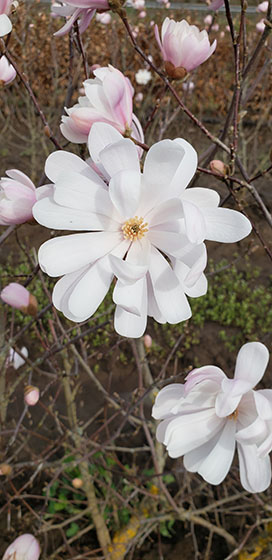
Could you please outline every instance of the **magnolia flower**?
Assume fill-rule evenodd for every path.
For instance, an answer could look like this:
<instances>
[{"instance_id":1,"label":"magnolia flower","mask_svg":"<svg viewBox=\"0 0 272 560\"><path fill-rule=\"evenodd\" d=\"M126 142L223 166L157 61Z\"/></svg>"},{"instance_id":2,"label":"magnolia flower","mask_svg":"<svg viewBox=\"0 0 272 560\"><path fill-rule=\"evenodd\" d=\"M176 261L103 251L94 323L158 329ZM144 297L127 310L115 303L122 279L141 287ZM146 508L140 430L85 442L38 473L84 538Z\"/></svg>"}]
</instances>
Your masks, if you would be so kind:
<instances>
[{"instance_id":1,"label":"magnolia flower","mask_svg":"<svg viewBox=\"0 0 272 560\"><path fill-rule=\"evenodd\" d=\"M15 539L11 545L6 550L2 560L38 560L40 556L40 546L38 541L33 535L29 534L24 534L19 537Z\"/></svg>"},{"instance_id":2,"label":"magnolia flower","mask_svg":"<svg viewBox=\"0 0 272 560\"><path fill-rule=\"evenodd\" d=\"M211 14L209 14L205 16L204 21L204 22L206 26L210 26L212 24L213 18Z\"/></svg>"},{"instance_id":3,"label":"magnolia flower","mask_svg":"<svg viewBox=\"0 0 272 560\"><path fill-rule=\"evenodd\" d=\"M0 180L0 225L20 224L32 219L32 207L37 199L37 192L34 185L27 175L18 170L13 169L5 171L8 177L2 177Z\"/></svg>"},{"instance_id":4,"label":"magnolia flower","mask_svg":"<svg viewBox=\"0 0 272 560\"><path fill-rule=\"evenodd\" d=\"M264 20L265 19L261 19L258 23L257 21L256 28L256 30L259 32L263 33L263 30L264 32L266 26Z\"/></svg>"},{"instance_id":5,"label":"magnolia flower","mask_svg":"<svg viewBox=\"0 0 272 560\"><path fill-rule=\"evenodd\" d=\"M83 83L85 90L85 96L78 99L78 103L71 108L66 110L68 116L62 117L61 132L68 140L78 143L87 142L89 132L95 122L105 122L110 124L116 128L122 135L131 130L133 137L141 142L145 141L140 123L133 111L132 100L134 92L133 88L129 79L124 76L120 71L110 65L107 67L102 67L92 70L96 78L87 80Z\"/></svg>"},{"instance_id":6,"label":"magnolia flower","mask_svg":"<svg viewBox=\"0 0 272 560\"><path fill-rule=\"evenodd\" d=\"M140 69L136 72L135 77L135 79L138 84L141 85L145 85L152 79L152 75L150 71L146 69Z\"/></svg>"},{"instance_id":7,"label":"magnolia flower","mask_svg":"<svg viewBox=\"0 0 272 560\"><path fill-rule=\"evenodd\" d=\"M0 57L0 85L2 81L5 85L6 85L10 83L15 79L16 75L16 71L12 65L9 62L5 56Z\"/></svg>"},{"instance_id":8,"label":"magnolia flower","mask_svg":"<svg viewBox=\"0 0 272 560\"><path fill-rule=\"evenodd\" d=\"M28 385L28 386L25 387L24 394L24 400L26 405L31 406L35 406L39 400L40 394L39 388L37 387Z\"/></svg>"},{"instance_id":9,"label":"magnolia flower","mask_svg":"<svg viewBox=\"0 0 272 560\"><path fill-rule=\"evenodd\" d=\"M8 16L10 12L11 6L13 2L13 0L1 0L0 5L0 37L4 36L11 32L12 28L12 24Z\"/></svg>"},{"instance_id":10,"label":"magnolia flower","mask_svg":"<svg viewBox=\"0 0 272 560\"><path fill-rule=\"evenodd\" d=\"M264 417L272 419L272 390L254 391L254 387L262 378L268 362L269 356L267 348L258 342L244 344L238 353L233 380L229 379L221 369L215 366L205 366L194 370L187 376L185 384L170 384L160 391L156 398L152 413L154 418L163 420L157 428L157 439L166 445L170 457L174 458L184 455L184 467L191 472L197 472L210 484L220 484L226 476L231 466L237 442L241 484L249 492L261 492L268 488L271 478L271 468L268 454L272 447L271 424L268 429L263 427L262 421Z\"/></svg>"},{"instance_id":11,"label":"magnolia flower","mask_svg":"<svg viewBox=\"0 0 272 560\"><path fill-rule=\"evenodd\" d=\"M11 283L4 288L1 292L0 296L3 301L13 307L31 315L35 316L37 312L37 302L36 297L31 294L25 287L17 283Z\"/></svg>"},{"instance_id":12,"label":"magnolia flower","mask_svg":"<svg viewBox=\"0 0 272 560\"><path fill-rule=\"evenodd\" d=\"M80 34L84 33L91 21L95 13L95 9L104 10L109 10L109 5L107 0L90 0L74 1L66 0L66 2L53 4L51 9L54 16L59 15L67 18L67 22L65 24L61 29L54 33L55 36L62 36L70 31L73 27L75 21L78 21L78 27Z\"/></svg>"},{"instance_id":13,"label":"magnolia flower","mask_svg":"<svg viewBox=\"0 0 272 560\"><path fill-rule=\"evenodd\" d=\"M257 7L257 11L262 13L266 13L268 9L268 0L264 0L264 1L260 3Z\"/></svg>"},{"instance_id":14,"label":"magnolia flower","mask_svg":"<svg viewBox=\"0 0 272 560\"><path fill-rule=\"evenodd\" d=\"M24 356L26 359L28 356L28 351L26 347L22 347L20 350L21 355L16 352L13 348L10 348L8 359L8 363L16 370L20 368L25 362L24 358L21 356Z\"/></svg>"},{"instance_id":15,"label":"magnolia flower","mask_svg":"<svg viewBox=\"0 0 272 560\"><path fill-rule=\"evenodd\" d=\"M223 5L224 7L224 0L215 0L210 4L209 8L215 11L219 10Z\"/></svg>"},{"instance_id":16,"label":"magnolia flower","mask_svg":"<svg viewBox=\"0 0 272 560\"><path fill-rule=\"evenodd\" d=\"M217 44L216 39L211 46L206 30L199 31L197 27L193 25L189 25L186 20L176 22L167 17L162 24L161 37L160 40L158 25L155 26L155 36L162 53L163 58L165 62L165 68L168 74L174 78L181 78L208 59L214 52Z\"/></svg>"},{"instance_id":17,"label":"magnolia flower","mask_svg":"<svg viewBox=\"0 0 272 560\"><path fill-rule=\"evenodd\" d=\"M96 167L109 183L109 187L86 163L73 154L63 151L51 153L46 162L45 173L54 184L52 194L37 202L32 212L38 222L49 228L84 232L52 239L41 245L38 257L42 269L51 276L64 276L56 285L53 292L53 304L70 319L79 322L91 317L106 295L114 275L118 279L113 292L113 299L116 304L115 325L117 332L125 336L140 337L144 332L148 315L163 323L177 323L190 317L191 311L185 295L197 297L206 293L207 284L203 271L206 265L206 249L200 237L225 241L236 241L248 234L251 228L249 221L241 214L232 210L217 208L219 200L217 193L208 189L197 188L185 190L197 168L197 154L191 145L183 139L164 140L152 146L148 153L141 173L137 149L131 140L123 138L117 130L104 123L97 123L92 126L89 138L89 151ZM189 236L198 242L190 241Z\"/></svg>"},{"instance_id":18,"label":"magnolia flower","mask_svg":"<svg viewBox=\"0 0 272 560\"><path fill-rule=\"evenodd\" d=\"M97 13L96 16L96 21L97 21L102 24L106 25L110 24L112 19L110 14L108 12L104 12L102 13Z\"/></svg>"}]
</instances>

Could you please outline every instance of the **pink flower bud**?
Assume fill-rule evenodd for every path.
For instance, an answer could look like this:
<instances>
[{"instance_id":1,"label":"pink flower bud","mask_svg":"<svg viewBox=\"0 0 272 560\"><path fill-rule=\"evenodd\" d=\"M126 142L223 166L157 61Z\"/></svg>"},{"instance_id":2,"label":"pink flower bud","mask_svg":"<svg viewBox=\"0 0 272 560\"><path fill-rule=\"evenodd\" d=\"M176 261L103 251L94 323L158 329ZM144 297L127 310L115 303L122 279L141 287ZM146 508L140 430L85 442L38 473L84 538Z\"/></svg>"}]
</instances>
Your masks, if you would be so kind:
<instances>
[{"instance_id":1,"label":"pink flower bud","mask_svg":"<svg viewBox=\"0 0 272 560\"><path fill-rule=\"evenodd\" d=\"M209 165L211 170L215 173L217 174L225 177L228 173L228 167L220 160L212 160Z\"/></svg>"},{"instance_id":2,"label":"pink flower bud","mask_svg":"<svg viewBox=\"0 0 272 560\"><path fill-rule=\"evenodd\" d=\"M205 25L210 26L212 24L213 18L211 14L207 14L209 15L205 16L204 21Z\"/></svg>"},{"instance_id":3,"label":"pink flower bud","mask_svg":"<svg viewBox=\"0 0 272 560\"><path fill-rule=\"evenodd\" d=\"M211 28L212 30L217 32L219 30L219 26L216 22L214 25L213 24Z\"/></svg>"},{"instance_id":4,"label":"pink flower bud","mask_svg":"<svg viewBox=\"0 0 272 560\"><path fill-rule=\"evenodd\" d=\"M31 385L27 386L26 385L24 392L24 398L25 402L28 406L32 406L36 405L39 400L40 393L38 388L34 386L29 386Z\"/></svg>"},{"instance_id":5,"label":"pink flower bud","mask_svg":"<svg viewBox=\"0 0 272 560\"><path fill-rule=\"evenodd\" d=\"M72 480L72 484L74 488L78 489L82 487L83 483L82 479L80 478L75 478Z\"/></svg>"},{"instance_id":6,"label":"pink flower bud","mask_svg":"<svg viewBox=\"0 0 272 560\"><path fill-rule=\"evenodd\" d=\"M268 9L268 0L264 0L264 1L260 3L257 7L257 11L262 13L266 13Z\"/></svg>"},{"instance_id":7,"label":"pink flower bud","mask_svg":"<svg viewBox=\"0 0 272 560\"><path fill-rule=\"evenodd\" d=\"M13 307L33 316L35 316L37 312L37 302L36 297L29 293L29 291L23 286L17 283L11 283L3 289L0 294L1 299L6 303Z\"/></svg>"},{"instance_id":8,"label":"pink flower bud","mask_svg":"<svg viewBox=\"0 0 272 560\"><path fill-rule=\"evenodd\" d=\"M38 560L40 556L40 546L38 541L33 535L29 534L24 534L19 537L15 539L11 545L7 549L3 557L3 560Z\"/></svg>"},{"instance_id":9,"label":"pink flower bud","mask_svg":"<svg viewBox=\"0 0 272 560\"><path fill-rule=\"evenodd\" d=\"M20 224L32 219L32 208L37 199L37 192L34 185L27 175L15 169L5 171L8 177L2 177L0 180L0 225Z\"/></svg>"},{"instance_id":10,"label":"pink flower bud","mask_svg":"<svg viewBox=\"0 0 272 560\"><path fill-rule=\"evenodd\" d=\"M146 17L146 10L145 12L144 10L139 13L139 18L143 19L144 18Z\"/></svg>"},{"instance_id":11,"label":"pink flower bud","mask_svg":"<svg viewBox=\"0 0 272 560\"><path fill-rule=\"evenodd\" d=\"M139 103L141 103L143 100L143 94L142 92L138 92L135 96L135 101Z\"/></svg>"},{"instance_id":12,"label":"pink flower bud","mask_svg":"<svg viewBox=\"0 0 272 560\"><path fill-rule=\"evenodd\" d=\"M0 57L0 83L1 85L1 81L4 85L6 85L10 83L15 79L16 75L16 71L12 65L9 62L5 56Z\"/></svg>"},{"instance_id":13,"label":"pink flower bud","mask_svg":"<svg viewBox=\"0 0 272 560\"><path fill-rule=\"evenodd\" d=\"M264 19L260 20L256 25L256 29L257 31L262 33L265 30L265 26Z\"/></svg>"},{"instance_id":14,"label":"pink flower bud","mask_svg":"<svg viewBox=\"0 0 272 560\"><path fill-rule=\"evenodd\" d=\"M107 12L103 12L105 13L97 13L96 18L97 21L102 24L107 25L111 23L111 15Z\"/></svg>"},{"instance_id":15,"label":"pink flower bud","mask_svg":"<svg viewBox=\"0 0 272 560\"><path fill-rule=\"evenodd\" d=\"M216 39L211 46L208 35L205 30L201 31L195 26L189 25L186 20L176 22L167 17L162 24L161 37L160 40L158 25L155 26L155 36L162 53L163 58L165 62L165 67L166 71L172 78L179 79L184 77L186 73L191 71L208 59L215 50L216 46Z\"/></svg>"},{"instance_id":16,"label":"pink flower bud","mask_svg":"<svg viewBox=\"0 0 272 560\"><path fill-rule=\"evenodd\" d=\"M152 338L149 334L145 334L147 335L144 335L144 344L145 348L149 350L152 346Z\"/></svg>"}]
</instances>

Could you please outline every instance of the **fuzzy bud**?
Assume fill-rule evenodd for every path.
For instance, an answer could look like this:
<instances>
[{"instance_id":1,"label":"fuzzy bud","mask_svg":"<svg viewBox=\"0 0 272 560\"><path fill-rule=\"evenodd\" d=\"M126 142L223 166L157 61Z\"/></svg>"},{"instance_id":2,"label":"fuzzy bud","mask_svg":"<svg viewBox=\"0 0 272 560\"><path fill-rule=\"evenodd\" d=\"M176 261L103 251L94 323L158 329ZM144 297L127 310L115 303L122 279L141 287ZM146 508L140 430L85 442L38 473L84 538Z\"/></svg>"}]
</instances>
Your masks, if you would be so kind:
<instances>
[{"instance_id":1,"label":"fuzzy bud","mask_svg":"<svg viewBox=\"0 0 272 560\"><path fill-rule=\"evenodd\" d=\"M82 479L78 478L74 478L72 481L72 484L75 489L80 489L82 487L83 483Z\"/></svg>"},{"instance_id":2,"label":"fuzzy bud","mask_svg":"<svg viewBox=\"0 0 272 560\"><path fill-rule=\"evenodd\" d=\"M0 475L5 476L10 476L12 472L12 468L9 464L5 463L1 463L3 464L0 464Z\"/></svg>"},{"instance_id":3,"label":"fuzzy bud","mask_svg":"<svg viewBox=\"0 0 272 560\"><path fill-rule=\"evenodd\" d=\"M212 160L209 165L212 172L213 171L215 173L224 177L228 175L228 166L221 161L222 160Z\"/></svg>"},{"instance_id":4,"label":"fuzzy bud","mask_svg":"<svg viewBox=\"0 0 272 560\"><path fill-rule=\"evenodd\" d=\"M24 399L25 403L29 406L33 406L36 405L39 400L40 395L39 388L31 385L29 385L25 387L24 394Z\"/></svg>"},{"instance_id":5,"label":"fuzzy bud","mask_svg":"<svg viewBox=\"0 0 272 560\"><path fill-rule=\"evenodd\" d=\"M152 344L152 338L149 334L145 334L147 335L144 335L144 345L147 350L149 350L151 348Z\"/></svg>"},{"instance_id":6,"label":"fuzzy bud","mask_svg":"<svg viewBox=\"0 0 272 560\"><path fill-rule=\"evenodd\" d=\"M15 308L20 310L26 314L30 314L32 316L36 316L38 304L35 296L31 294L25 287L17 283L11 283L4 288L1 292L0 296L3 301L9 305Z\"/></svg>"}]
</instances>

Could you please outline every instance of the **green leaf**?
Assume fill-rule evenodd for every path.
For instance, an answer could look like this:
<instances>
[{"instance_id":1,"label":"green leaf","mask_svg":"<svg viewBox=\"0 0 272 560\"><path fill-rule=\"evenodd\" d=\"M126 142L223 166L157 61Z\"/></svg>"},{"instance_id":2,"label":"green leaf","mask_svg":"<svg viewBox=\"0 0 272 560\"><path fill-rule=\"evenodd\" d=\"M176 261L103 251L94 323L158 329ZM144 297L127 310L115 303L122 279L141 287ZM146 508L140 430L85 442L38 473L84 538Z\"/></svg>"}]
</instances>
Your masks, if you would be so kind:
<instances>
[{"instance_id":1,"label":"green leaf","mask_svg":"<svg viewBox=\"0 0 272 560\"><path fill-rule=\"evenodd\" d=\"M77 534L77 533L79 530L79 525L77 523L73 522L67 530L66 532L66 536L68 537L72 537Z\"/></svg>"}]
</instances>

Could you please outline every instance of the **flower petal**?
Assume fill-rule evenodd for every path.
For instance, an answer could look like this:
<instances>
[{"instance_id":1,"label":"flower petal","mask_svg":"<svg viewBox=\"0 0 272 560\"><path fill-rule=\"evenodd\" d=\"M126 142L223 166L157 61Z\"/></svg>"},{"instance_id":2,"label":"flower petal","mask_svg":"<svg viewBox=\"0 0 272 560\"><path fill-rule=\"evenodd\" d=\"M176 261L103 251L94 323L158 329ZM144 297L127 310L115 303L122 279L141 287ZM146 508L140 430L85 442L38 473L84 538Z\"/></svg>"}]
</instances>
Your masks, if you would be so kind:
<instances>
[{"instance_id":1,"label":"flower petal","mask_svg":"<svg viewBox=\"0 0 272 560\"><path fill-rule=\"evenodd\" d=\"M205 219L206 227L206 239L208 240L229 243L237 242L246 237L251 231L252 227L250 221L241 213L234 210L222 208L206 208L202 207L202 212Z\"/></svg>"},{"instance_id":2,"label":"flower petal","mask_svg":"<svg viewBox=\"0 0 272 560\"><path fill-rule=\"evenodd\" d=\"M122 170L115 174L110 181L109 188L109 195L112 202L117 210L124 219L132 218L136 214L141 193L141 176L139 172L134 170Z\"/></svg>"},{"instance_id":3,"label":"flower petal","mask_svg":"<svg viewBox=\"0 0 272 560\"><path fill-rule=\"evenodd\" d=\"M145 312L143 312L142 316L138 316L125 310L121 306L116 306L116 309L114 317L114 327L117 333L123 336L134 338L138 338L142 336L146 328L147 316Z\"/></svg>"},{"instance_id":4,"label":"flower petal","mask_svg":"<svg viewBox=\"0 0 272 560\"><path fill-rule=\"evenodd\" d=\"M271 480L271 468L270 457L259 458L257 454L257 449L255 445L246 445L238 444L238 452L240 471L240 477L242 486L249 492L255 493L264 491L269 487Z\"/></svg>"},{"instance_id":5,"label":"flower petal","mask_svg":"<svg viewBox=\"0 0 272 560\"><path fill-rule=\"evenodd\" d=\"M184 396L184 385L180 383L177 383L168 385L159 391L152 409L152 417L156 419L162 419L172 415L171 410Z\"/></svg>"},{"instance_id":6,"label":"flower petal","mask_svg":"<svg viewBox=\"0 0 272 560\"><path fill-rule=\"evenodd\" d=\"M105 297L109 289L113 276L110 265L109 266L108 256L98 260L90 267L76 284L68 300L68 307L72 314L78 317L82 317L83 321L86 317L91 317Z\"/></svg>"},{"instance_id":7,"label":"flower petal","mask_svg":"<svg viewBox=\"0 0 272 560\"><path fill-rule=\"evenodd\" d=\"M260 380L263 376L269 360L269 353L266 347L262 343L258 342L249 342L241 347L237 357L235 370L234 377L236 379L243 380L249 382L252 389Z\"/></svg>"}]
</instances>

